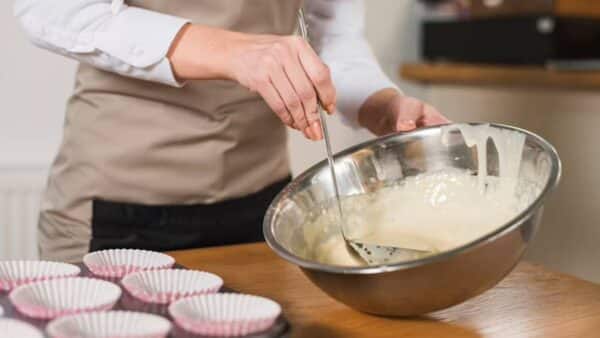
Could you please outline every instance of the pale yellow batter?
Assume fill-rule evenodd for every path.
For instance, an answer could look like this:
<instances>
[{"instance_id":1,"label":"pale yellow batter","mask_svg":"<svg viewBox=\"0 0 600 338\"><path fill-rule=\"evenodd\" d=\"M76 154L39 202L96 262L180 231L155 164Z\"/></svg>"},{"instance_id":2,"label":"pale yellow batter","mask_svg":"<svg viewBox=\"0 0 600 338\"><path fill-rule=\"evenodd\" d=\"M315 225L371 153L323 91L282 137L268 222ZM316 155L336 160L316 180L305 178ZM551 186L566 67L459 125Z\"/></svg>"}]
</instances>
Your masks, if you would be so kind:
<instances>
[{"instance_id":1,"label":"pale yellow batter","mask_svg":"<svg viewBox=\"0 0 600 338\"><path fill-rule=\"evenodd\" d=\"M366 242L439 252L447 251L473 241L504 225L529 205L538 193L538 189L518 189L527 193L517 193L517 187L529 184L517 181L524 139L521 134L495 130L487 126L461 126L461 131L469 146L485 145L490 136L496 144L499 155L500 177L485 175L487 168L480 161L479 176L465 170L449 168L442 171L427 173L405 179L392 187L384 188L374 193L347 197L342 201L346 222L345 229L348 236ZM349 253L339 231L337 208L324 208L313 220L304 226L305 238L308 244L307 256L323 263L348 266L365 265L362 261ZM485 160L485 152L479 152L479 156Z\"/></svg>"}]
</instances>

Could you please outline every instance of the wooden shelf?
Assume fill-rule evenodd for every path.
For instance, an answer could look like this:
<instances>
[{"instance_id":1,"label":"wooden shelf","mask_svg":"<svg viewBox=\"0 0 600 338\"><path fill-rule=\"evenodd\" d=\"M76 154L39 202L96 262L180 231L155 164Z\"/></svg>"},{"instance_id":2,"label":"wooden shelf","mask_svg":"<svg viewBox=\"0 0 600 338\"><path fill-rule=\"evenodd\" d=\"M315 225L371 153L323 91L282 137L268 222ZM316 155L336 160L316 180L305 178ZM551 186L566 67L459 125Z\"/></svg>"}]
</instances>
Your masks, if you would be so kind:
<instances>
[{"instance_id":1,"label":"wooden shelf","mask_svg":"<svg viewBox=\"0 0 600 338\"><path fill-rule=\"evenodd\" d=\"M567 71L547 69L543 67L525 66L505 66L447 63L418 63L403 65L400 70L400 76L407 80L429 84L489 85L512 86L534 86L553 87L573 89L600 89L600 71Z\"/></svg>"},{"instance_id":2,"label":"wooden shelf","mask_svg":"<svg viewBox=\"0 0 600 338\"><path fill-rule=\"evenodd\" d=\"M597 0L556 0L555 3L555 10L559 15L597 18L600 17L600 7Z\"/></svg>"}]
</instances>

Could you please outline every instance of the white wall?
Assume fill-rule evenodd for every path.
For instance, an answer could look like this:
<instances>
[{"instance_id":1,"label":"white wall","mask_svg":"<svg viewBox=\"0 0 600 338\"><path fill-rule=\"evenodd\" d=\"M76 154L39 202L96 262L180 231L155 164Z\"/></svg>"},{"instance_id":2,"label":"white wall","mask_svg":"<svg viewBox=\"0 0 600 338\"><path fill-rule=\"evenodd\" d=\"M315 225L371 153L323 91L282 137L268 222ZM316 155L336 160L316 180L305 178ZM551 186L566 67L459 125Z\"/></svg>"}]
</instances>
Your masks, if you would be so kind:
<instances>
[{"instance_id":1,"label":"white wall","mask_svg":"<svg viewBox=\"0 0 600 338\"><path fill-rule=\"evenodd\" d=\"M0 1L0 39L3 45L0 56L0 124L0 166L47 166L59 144L64 113L64 105L73 84L74 76L75 62L33 47L25 38L12 15L12 1Z\"/></svg>"}]
</instances>

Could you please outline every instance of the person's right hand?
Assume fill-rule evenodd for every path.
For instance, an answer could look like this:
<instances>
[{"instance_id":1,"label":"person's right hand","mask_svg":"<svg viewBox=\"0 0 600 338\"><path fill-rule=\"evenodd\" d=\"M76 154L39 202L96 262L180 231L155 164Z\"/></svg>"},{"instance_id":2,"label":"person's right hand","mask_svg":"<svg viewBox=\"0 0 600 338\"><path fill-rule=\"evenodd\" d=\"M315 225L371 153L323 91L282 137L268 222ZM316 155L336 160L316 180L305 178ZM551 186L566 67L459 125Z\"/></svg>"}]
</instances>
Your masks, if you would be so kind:
<instances>
[{"instance_id":1,"label":"person's right hand","mask_svg":"<svg viewBox=\"0 0 600 338\"><path fill-rule=\"evenodd\" d=\"M180 33L169 54L176 75L183 79L231 79L260 94L269 106L286 125L302 131L307 138L314 140L323 139L317 106L319 100L329 113L335 112L336 94L328 67L320 59L308 43L296 36L286 36L246 34L210 28L203 26L188 25Z\"/></svg>"}]
</instances>

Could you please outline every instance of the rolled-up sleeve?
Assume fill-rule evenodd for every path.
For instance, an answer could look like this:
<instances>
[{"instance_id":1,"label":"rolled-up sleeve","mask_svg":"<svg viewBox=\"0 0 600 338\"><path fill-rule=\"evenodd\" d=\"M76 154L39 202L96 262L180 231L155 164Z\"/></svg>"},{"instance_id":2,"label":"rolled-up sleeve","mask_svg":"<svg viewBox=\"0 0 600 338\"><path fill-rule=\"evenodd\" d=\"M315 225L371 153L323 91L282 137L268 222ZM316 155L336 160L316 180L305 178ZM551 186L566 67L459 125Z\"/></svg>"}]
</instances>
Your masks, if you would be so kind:
<instances>
[{"instance_id":1,"label":"rolled-up sleeve","mask_svg":"<svg viewBox=\"0 0 600 338\"><path fill-rule=\"evenodd\" d=\"M180 30L188 21L186 19L125 5L116 10L109 0L16 0L14 7L14 14L19 20L29 39L37 46L108 71L135 78L158 82L174 86L180 86L173 73L167 54L172 43Z\"/></svg>"},{"instance_id":2,"label":"rolled-up sleeve","mask_svg":"<svg viewBox=\"0 0 600 338\"><path fill-rule=\"evenodd\" d=\"M306 18L309 28L310 37L312 44L323 60L330 68L333 80L336 87L338 100L338 109L347 125L358 127L358 112L361 106L369 96L379 90L386 88L397 88L395 84L385 75L375 57L364 35L364 2L360 0L306 0L305 4Z\"/></svg>"}]
</instances>

